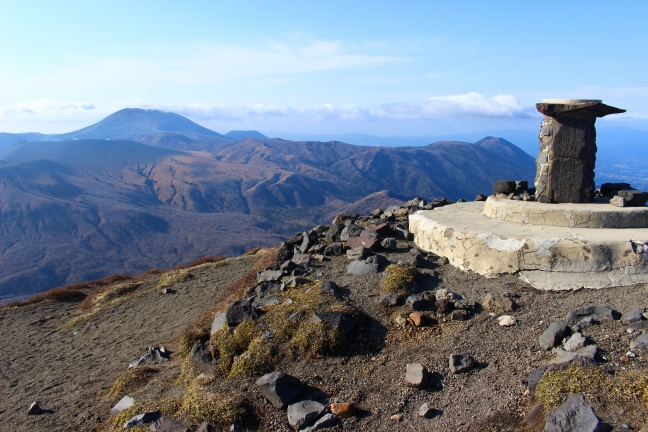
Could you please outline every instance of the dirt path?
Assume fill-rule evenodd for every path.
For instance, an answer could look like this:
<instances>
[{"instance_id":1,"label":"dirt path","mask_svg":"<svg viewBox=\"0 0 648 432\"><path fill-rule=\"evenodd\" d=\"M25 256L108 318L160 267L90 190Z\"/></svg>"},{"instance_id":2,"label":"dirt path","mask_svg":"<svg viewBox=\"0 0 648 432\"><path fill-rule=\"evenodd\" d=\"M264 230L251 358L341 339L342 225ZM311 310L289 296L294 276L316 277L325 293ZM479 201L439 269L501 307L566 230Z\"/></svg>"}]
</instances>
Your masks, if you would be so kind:
<instances>
[{"instance_id":1,"label":"dirt path","mask_svg":"<svg viewBox=\"0 0 648 432\"><path fill-rule=\"evenodd\" d=\"M162 344L168 345L179 336L180 332L202 312L214 304L228 284L241 277L254 263L258 257L253 256L228 260L226 264L216 267L208 265L191 270L193 277L172 287L177 293L165 295L158 289L97 312L88 323L73 330L57 331L57 327L67 322L77 314L77 303L45 303L0 311L0 431L87 431L99 417L107 417L108 412L98 412L103 396L131 361L146 353L148 346ZM49 413L39 416L26 415L30 403L37 400ZM138 289L143 290L154 288L159 278L153 277Z\"/></svg>"}]
</instances>

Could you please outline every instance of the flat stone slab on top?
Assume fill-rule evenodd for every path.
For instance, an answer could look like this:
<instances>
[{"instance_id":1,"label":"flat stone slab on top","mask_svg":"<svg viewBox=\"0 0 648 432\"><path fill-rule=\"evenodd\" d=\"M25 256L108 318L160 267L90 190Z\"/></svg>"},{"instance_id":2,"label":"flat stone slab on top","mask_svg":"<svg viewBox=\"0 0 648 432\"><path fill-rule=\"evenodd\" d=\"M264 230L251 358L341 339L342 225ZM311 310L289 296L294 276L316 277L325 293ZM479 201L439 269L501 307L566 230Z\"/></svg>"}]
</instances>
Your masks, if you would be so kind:
<instances>
[{"instance_id":1,"label":"flat stone slab on top","mask_svg":"<svg viewBox=\"0 0 648 432\"><path fill-rule=\"evenodd\" d=\"M419 211L409 217L410 231L414 234L416 244L422 249L448 258L451 264L462 270L471 270L487 277L495 277L505 273L516 274L537 289L558 290L584 288L600 288L629 285L648 282L648 253L644 243L648 243L648 229L643 228L609 229L594 229L513 223L487 217L483 214L484 202L456 203L430 211Z\"/></svg>"},{"instance_id":2,"label":"flat stone slab on top","mask_svg":"<svg viewBox=\"0 0 648 432\"><path fill-rule=\"evenodd\" d=\"M512 200L491 196L486 200L483 212L486 217L514 223L579 228L648 228L648 207L616 207L609 203L609 198L599 202L571 204L558 204L542 203L534 201L522 201ZM648 240L648 236L644 240Z\"/></svg>"}]
</instances>

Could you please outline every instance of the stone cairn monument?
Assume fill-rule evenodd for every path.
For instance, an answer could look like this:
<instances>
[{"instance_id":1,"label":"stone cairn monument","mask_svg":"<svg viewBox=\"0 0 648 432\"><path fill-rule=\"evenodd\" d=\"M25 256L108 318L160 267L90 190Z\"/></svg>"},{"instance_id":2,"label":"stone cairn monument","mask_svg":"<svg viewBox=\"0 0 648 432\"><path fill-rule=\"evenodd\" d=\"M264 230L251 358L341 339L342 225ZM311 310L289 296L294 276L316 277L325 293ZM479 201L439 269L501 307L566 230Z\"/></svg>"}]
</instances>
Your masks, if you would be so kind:
<instances>
[{"instance_id":1,"label":"stone cairn monument","mask_svg":"<svg viewBox=\"0 0 648 432\"><path fill-rule=\"evenodd\" d=\"M595 124L596 118L612 114L622 113L626 110L603 104L601 100L577 100L547 99L536 105L537 110L545 115L541 125L539 138L540 150L536 160L535 195L537 201L544 203L587 203L593 200L595 191L594 172L597 151Z\"/></svg>"}]
</instances>

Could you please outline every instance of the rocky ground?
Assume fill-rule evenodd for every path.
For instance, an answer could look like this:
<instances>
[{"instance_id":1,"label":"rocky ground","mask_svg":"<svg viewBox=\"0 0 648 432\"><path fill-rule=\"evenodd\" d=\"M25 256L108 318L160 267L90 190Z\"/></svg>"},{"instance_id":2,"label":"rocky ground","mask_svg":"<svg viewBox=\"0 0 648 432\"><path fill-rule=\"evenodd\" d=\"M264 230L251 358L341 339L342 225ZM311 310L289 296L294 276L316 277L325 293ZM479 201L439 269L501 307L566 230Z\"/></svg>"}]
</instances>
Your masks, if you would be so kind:
<instances>
[{"instance_id":1,"label":"rocky ground","mask_svg":"<svg viewBox=\"0 0 648 432\"><path fill-rule=\"evenodd\" d=\"M133 415L150 412L153 421L132 430L252 430L287 431L325 418L334 430L516 431L575 430L556 426L573 413L592 423L590 430L639 430L648 422L648 356L640 341L648 337L648 322L642 313L648 305L648 285L598 290L541 293L512 276L490 279L457 270L442 258L417 251L407 232L407 209L393 209L385 214L340 216L334 223L286 240L278 250L262 251L254 255L143 278L138 286L113 290L116 294L104 301L95 296L92 309L79 310L79 302L46 302L0 310L1 371L0 424L2 430L119 430ZM116 415L110 409L127 395L136 403ZM42 414L27 415L31 403L38 400ZM295 378L277 378L280 374L258 379L276 370ZM142 357L141 364L128 370L129 363ZM603 306L573 311L584 306Z\"/></svg>"}]
</instances>

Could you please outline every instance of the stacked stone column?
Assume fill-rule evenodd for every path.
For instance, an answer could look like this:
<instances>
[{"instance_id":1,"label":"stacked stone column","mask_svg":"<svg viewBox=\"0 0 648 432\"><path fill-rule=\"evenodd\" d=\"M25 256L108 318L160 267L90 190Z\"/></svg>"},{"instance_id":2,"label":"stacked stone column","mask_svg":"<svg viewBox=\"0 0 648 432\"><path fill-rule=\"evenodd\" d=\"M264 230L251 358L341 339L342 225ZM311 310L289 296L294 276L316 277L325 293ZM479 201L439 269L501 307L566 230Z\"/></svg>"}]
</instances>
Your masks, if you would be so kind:
<instances>
[{"instance_id":1,"label":"stacked stone column","mask_svg":"<svg viewBox=\"0 0 648 432\"><path fill-rule=\"evenodd\" d=\"M535 179L536 199L541 202L568 203L582 203L591 202L595 193L594 173L596 158L596 137L595 124L596 118L610 114L626 112L624 110L606 105L596 100L545 100L545 103L535 104L538 111L546 115L541 124L539 139L540 148L536 163L537 170Z\"/></svg>"}]
</instances>

